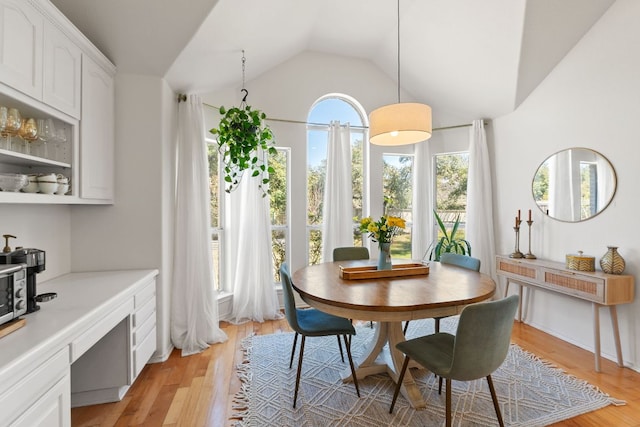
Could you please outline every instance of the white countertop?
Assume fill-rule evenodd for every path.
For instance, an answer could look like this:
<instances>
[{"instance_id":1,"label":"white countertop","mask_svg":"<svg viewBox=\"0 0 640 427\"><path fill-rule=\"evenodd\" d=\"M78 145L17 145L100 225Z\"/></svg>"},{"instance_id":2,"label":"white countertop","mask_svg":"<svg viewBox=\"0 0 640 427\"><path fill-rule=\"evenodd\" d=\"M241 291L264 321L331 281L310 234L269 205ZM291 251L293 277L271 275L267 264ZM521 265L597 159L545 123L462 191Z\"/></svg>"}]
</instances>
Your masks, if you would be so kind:
<instances>
[{"instance_id":1,"label":"white countertop","mask_svg":"<svg viewBox=\"0 0 640 427\"><path fill-rule=\"evenodd\" d=\"M47 302L41 302L39 311L23 316L27 325L0 339L0 393L24 375L26 370L33 369L54 353L66 346L76 337L129 298L158 274L158 270L126 270L116 271L71 273L36 285L38 294L53 292L57 293L57 298Z\"/></svg>"}]
</instances>

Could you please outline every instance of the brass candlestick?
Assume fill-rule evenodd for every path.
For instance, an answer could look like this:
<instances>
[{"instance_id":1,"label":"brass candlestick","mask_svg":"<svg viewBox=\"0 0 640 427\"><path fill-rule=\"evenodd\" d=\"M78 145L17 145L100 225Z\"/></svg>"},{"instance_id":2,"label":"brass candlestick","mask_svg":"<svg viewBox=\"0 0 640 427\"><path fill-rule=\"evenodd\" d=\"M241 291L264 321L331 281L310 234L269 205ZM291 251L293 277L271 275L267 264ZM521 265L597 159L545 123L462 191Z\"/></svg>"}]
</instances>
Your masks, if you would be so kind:
<instances>
[{"instance_id":1,"label":"brass candlestick","mask_svg":"<svg viewBox=\"0 0 640 427\"><path fill-rule=\"evenodd\" d=\"M525 256L524 254L524 258L529 259L536 259L537 257L533 254L531 252L531 227L533 222L532 220L528 220L527 223L529 228L528 231L529 238L528 245L528 252Z\"/></svg>"},{"instance_id":2,"label":"brass candlestick","mask_svg":"<svg viewBox=\"0 0 640 427\"><path fill-rule=\"evenodd\" d=\"M514 252L509 255L510 258L524 258L524 256L522 252L520 252L519 247L519 235L520 225L521 221L520 220L516 218L516 226L514 227L515 235L515 248Z\"/></svg>"}]
</instances>

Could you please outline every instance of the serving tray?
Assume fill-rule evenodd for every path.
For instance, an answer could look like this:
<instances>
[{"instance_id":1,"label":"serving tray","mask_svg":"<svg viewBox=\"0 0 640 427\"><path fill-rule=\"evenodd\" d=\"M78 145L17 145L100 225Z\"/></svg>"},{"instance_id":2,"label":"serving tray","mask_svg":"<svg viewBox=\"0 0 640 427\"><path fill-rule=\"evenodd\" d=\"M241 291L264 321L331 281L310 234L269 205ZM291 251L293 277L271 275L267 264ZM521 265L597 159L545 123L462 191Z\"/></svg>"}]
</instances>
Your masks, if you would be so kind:
<instances>
[{"instance_id":1,"label":"serving tray","mask_svg":"<svg viewBox=\"0 0 640 427\"><path fill-rule=\"evenodd\" d=\"M340 270L339 274L340 278L347 280L352 280L378 278L397 277L421 275L425 275L429 274L429 266L418 263L408 263L406 264L397 264L393 265L391 270L377 270L377 266L366 266L350 267L340 266Z\"/></svg>"}]
</instances>

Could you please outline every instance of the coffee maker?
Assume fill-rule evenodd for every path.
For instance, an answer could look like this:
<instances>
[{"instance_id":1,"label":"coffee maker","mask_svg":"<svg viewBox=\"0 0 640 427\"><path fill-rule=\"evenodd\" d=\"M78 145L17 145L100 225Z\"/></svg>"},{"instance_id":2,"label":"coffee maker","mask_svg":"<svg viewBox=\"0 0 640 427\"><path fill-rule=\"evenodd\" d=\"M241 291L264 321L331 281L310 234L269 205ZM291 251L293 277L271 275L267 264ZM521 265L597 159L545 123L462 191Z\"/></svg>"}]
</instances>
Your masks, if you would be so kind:
<instances>
[{"instance_id":1,"label":"coffee maker","mask_svg":"<svg viewBox=\"0 0 640 427\"><path fill-rule=\"evenodd\" d=\"M4 253L0 253L0 264L18 264L23 263L27 265L26 273L27 287L27 314L37 311L41 308L37 303L36 274L45 270L45 251L33 248L17 248L13 251Z\"/></svg>"}]
</instances>

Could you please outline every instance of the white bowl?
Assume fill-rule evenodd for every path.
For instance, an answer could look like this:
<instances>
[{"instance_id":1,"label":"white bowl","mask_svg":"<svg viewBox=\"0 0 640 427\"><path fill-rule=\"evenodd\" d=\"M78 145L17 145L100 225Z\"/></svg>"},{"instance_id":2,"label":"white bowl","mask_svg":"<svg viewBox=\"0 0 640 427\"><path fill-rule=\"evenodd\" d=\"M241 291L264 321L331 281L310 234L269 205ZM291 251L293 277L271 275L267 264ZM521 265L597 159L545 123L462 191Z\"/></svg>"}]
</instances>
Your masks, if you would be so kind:
<instances>
[{"instance_id":1,"label":"white bowl","mask_svg":"<svg viewBox=\"0 0 640 427\"><path fill-rule=\"evenodd\" d=\"M4 173L0 175L0 188L2 191L17 192L29 183L27 175L21 174L16 174Z\"/></svg>"},{"instance_id":2,"label":"white bowl","mask_svg":"<svg viewBox=\"0 0 640 427\"><path fill-rule=\"evenodd\" d=\"M48 194L54 194L58 189L58 183L53 181L38 181L39 192L41 193Z\"/></svg>"},{"instance_id":3,"label":"white bowl","mask_svg":"<svg viewBox=\"0 0 640 427\"><path fill-rule=\"evenodd\" d=\"M29 175L28 178L28 184L20 190L23 192L28 193L36 193L39 191L39 187L37 179L37 175Z\"/></svg>"},{"instance_id":4,"label":"white bowl","mask_svg":"<svg viewBox=\"0 0 640 427\"><path fill-rule=\"evenodd\" d=\"M69 185L67 184L58 184L58 189L55 194L58 195L63 195L67 193L69 189Z\"/></svg>"}]
</instances>

